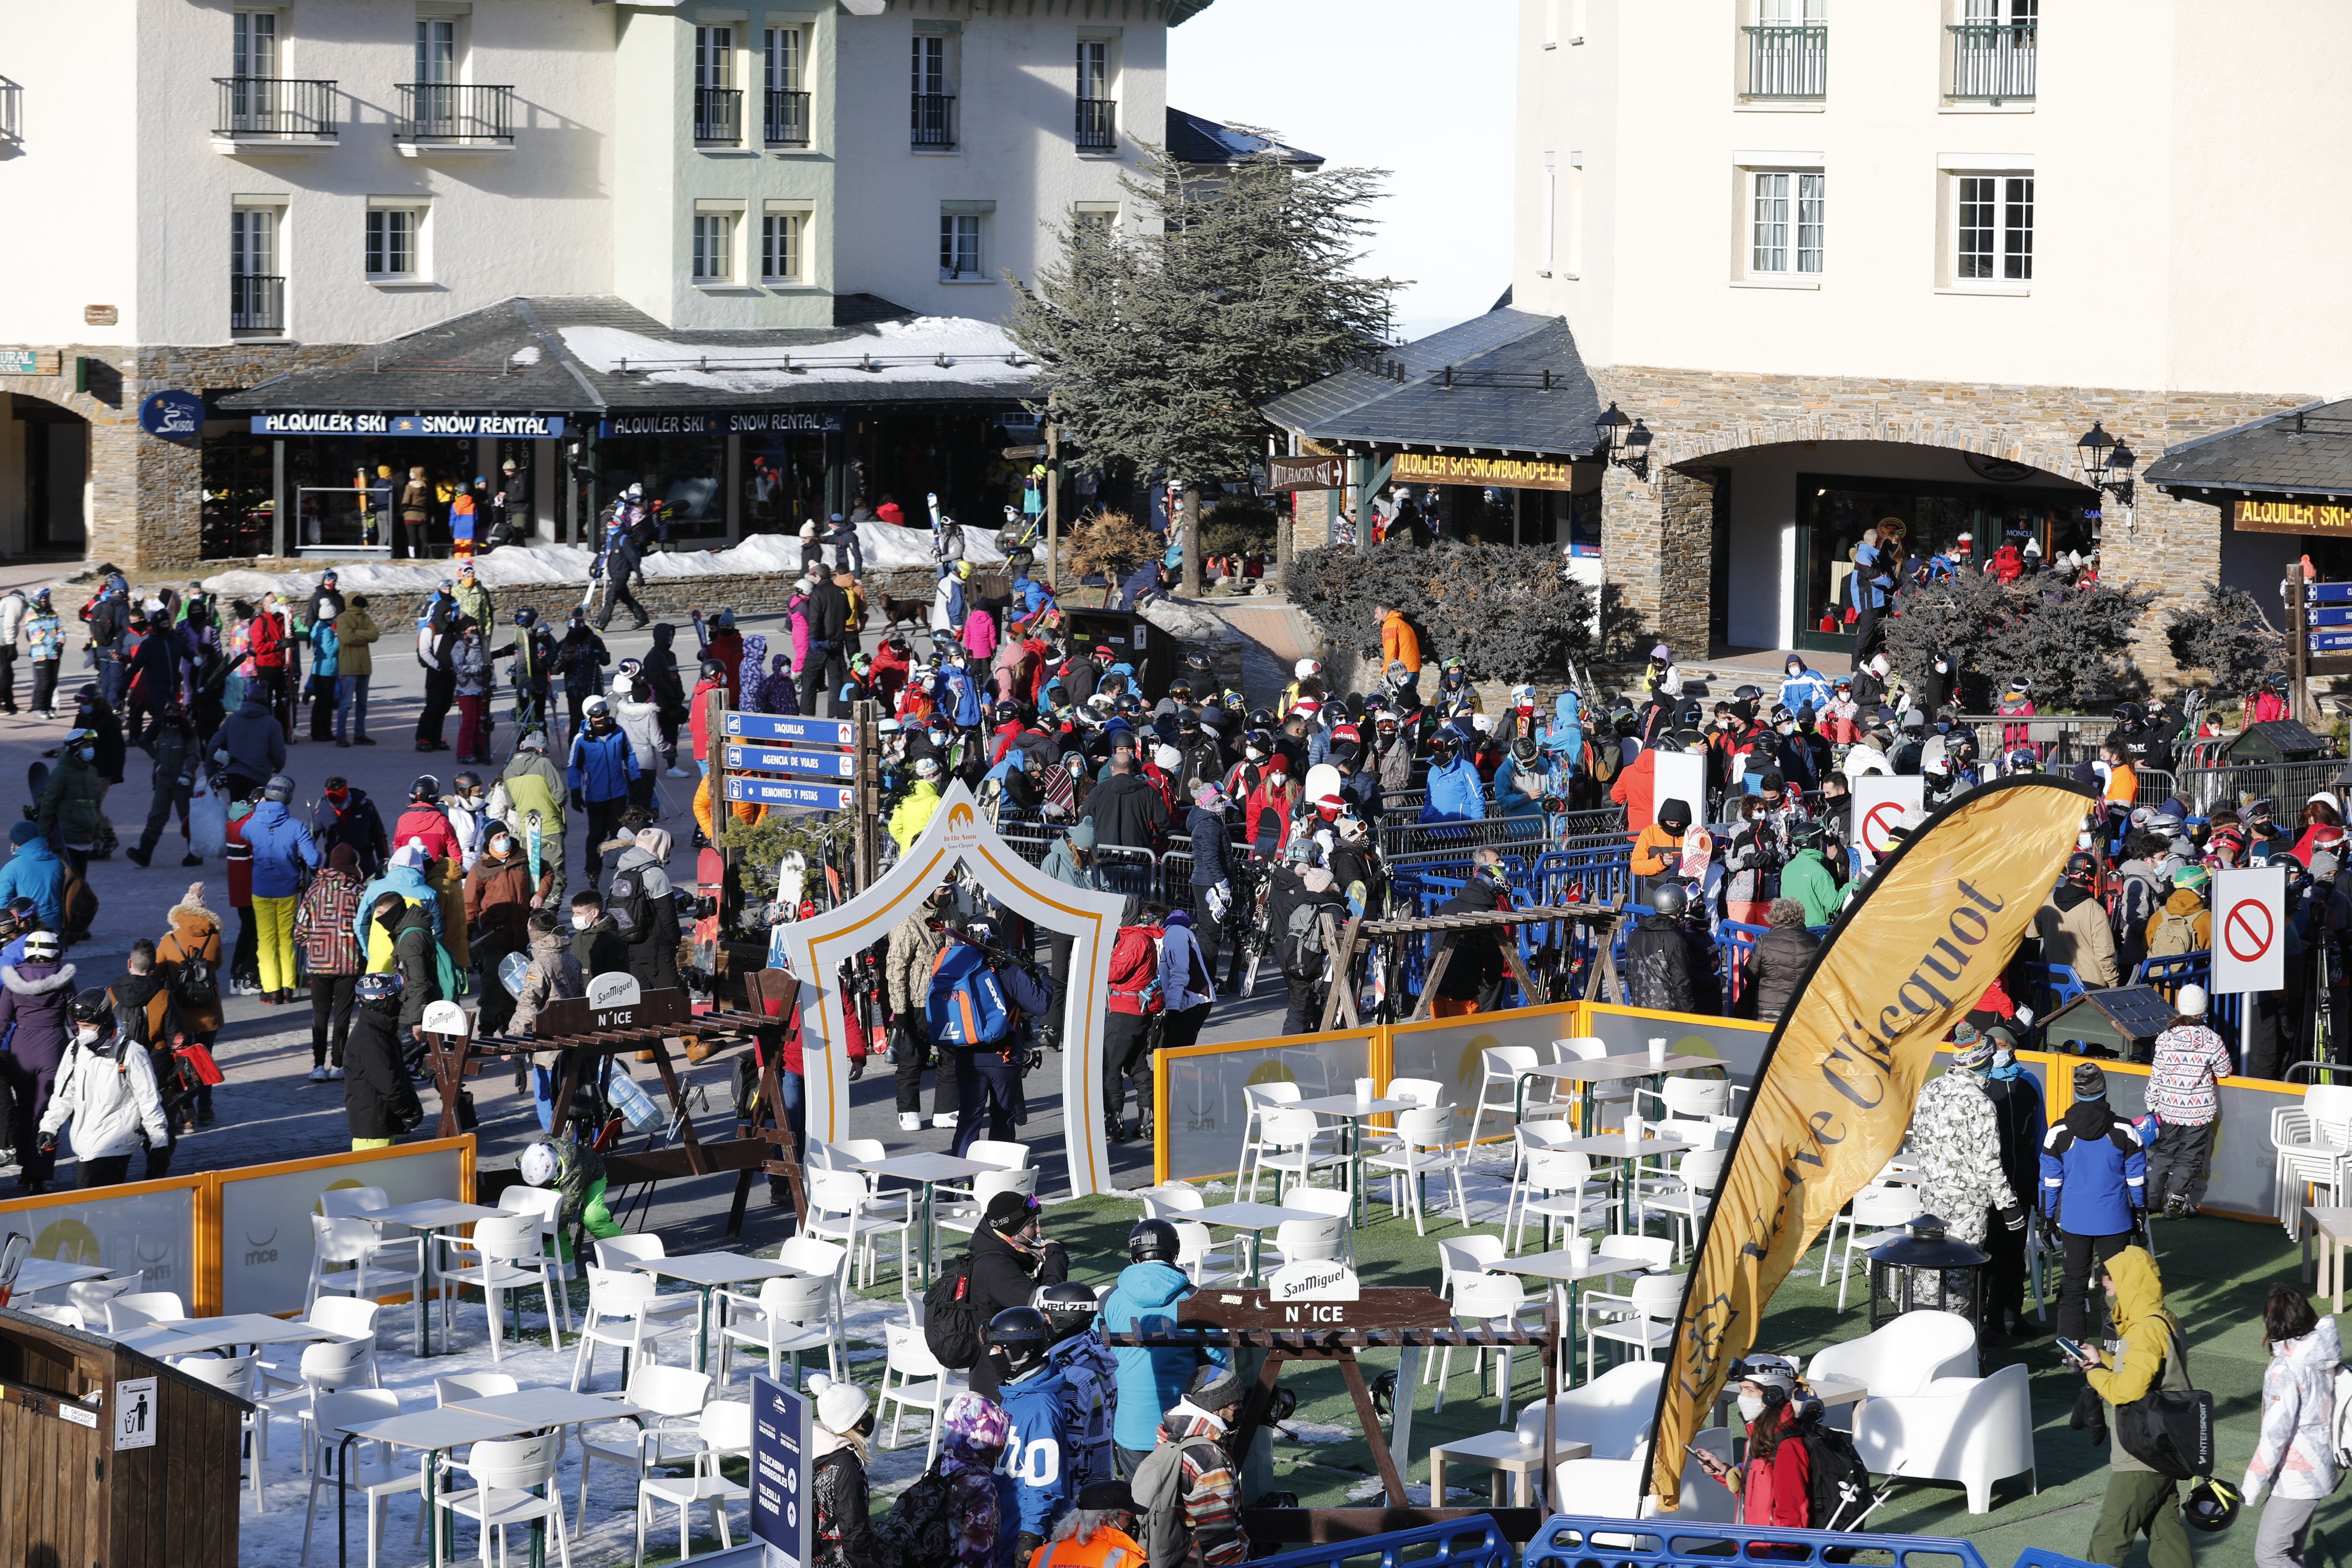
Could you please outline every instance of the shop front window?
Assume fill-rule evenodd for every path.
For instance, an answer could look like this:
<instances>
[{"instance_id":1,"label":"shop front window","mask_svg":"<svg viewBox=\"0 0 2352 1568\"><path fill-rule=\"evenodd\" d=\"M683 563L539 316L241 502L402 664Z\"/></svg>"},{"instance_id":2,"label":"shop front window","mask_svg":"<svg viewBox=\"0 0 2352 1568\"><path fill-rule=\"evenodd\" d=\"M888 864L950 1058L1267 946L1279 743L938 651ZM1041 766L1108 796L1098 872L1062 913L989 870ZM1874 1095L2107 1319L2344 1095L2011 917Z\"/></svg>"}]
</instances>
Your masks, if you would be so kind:
<instances>
[{"instance_id":1,"label":"shop front window","mask_svg":"<svg viewBox=\"0 0 2352 1568\"><path fill-rule=\"evenodd\" d=\"M599 448L604 491L597 500L600 508L633 482L642 484L647 502L660 500L667 519L670 540L723 540L727 532L725 489L728 437L721 434L702 435L619 437L604 441Z\"/></svg>"},{"instance_id":2,"label":"shop front window","mask_svg":"<svg viewBox=\"0 0 2352 1568\"><path fill-rule=\"evenodd\" d=\"M200 555L208 560L255 556L273 549L273 453L269 439L239 436L207 438L201 452Z\"/></svg>"}]
</instances>

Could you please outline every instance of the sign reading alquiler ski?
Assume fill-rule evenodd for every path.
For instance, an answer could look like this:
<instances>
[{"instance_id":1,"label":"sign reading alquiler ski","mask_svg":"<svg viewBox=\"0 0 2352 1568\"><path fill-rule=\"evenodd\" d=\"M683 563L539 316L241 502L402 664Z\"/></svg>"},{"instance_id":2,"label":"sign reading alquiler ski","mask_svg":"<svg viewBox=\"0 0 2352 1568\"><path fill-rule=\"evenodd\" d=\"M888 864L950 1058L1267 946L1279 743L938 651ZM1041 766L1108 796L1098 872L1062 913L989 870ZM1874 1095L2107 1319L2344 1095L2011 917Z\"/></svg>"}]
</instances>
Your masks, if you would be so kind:
<instances>
[{"instance_id":1,"label":"sign reading alquiler ski","mask_svg":"<svg viewBox=\"0 0 2352 1568\"><path fill-rule=\"evenodd\" d=\"M1409 452L1395 455L1391 479L1399 482L1445 485L1491 485L1504 488L1570 490L1574 488L1572 467L1569 462Z\"/></svg>"},{"instance_id":2,"label":"sign reading alquiler ski","mask_svg":"<svg viewBox=\"0 0 2352 1568\"><path fill-rule=\"evenodd\" d=\"M520 438L556 438L565 435L566 421L563 416L530 413L438 413L396 414L370 411L285 411L251 416L251 435L352 435L418 437L500 437Z\"/></svg>"}]
</instances>

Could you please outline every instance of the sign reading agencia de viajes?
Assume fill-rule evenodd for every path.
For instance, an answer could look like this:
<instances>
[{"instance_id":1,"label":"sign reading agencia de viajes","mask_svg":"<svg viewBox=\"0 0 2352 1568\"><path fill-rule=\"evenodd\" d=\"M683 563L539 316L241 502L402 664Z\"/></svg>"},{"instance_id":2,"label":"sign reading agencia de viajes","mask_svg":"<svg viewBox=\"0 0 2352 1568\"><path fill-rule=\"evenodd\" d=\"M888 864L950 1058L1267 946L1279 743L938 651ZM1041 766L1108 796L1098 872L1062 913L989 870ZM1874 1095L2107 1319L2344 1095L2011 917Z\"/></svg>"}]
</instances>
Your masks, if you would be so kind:
<instances>
[{"instance_id":1,"label":"sign reading agencia de viajes","mask_svg":"<svg viewBox=\"0 0 2352 1568\"><path fill-rule=\"evenodd\" d=\"M251 416L250 434L273 436L345 435L421 437L500 437L519 438L555 438L565 435L566 421L563 416L531 413L468 413L395 414L369 411L285 411Z\"/></svg>"}]
</instances>

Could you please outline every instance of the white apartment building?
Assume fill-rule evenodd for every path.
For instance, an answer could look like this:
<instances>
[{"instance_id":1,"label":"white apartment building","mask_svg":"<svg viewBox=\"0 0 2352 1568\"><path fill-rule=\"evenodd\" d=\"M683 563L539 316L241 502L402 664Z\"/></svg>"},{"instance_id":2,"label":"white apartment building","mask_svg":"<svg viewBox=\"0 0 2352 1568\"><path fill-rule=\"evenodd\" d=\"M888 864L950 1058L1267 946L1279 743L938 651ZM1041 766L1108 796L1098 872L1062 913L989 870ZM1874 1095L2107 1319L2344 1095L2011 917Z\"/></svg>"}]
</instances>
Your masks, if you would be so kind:
<instances>
[{"instance_id":1,"label":"white apartment building","mask_svg":"<svg viewBox=\"0 0 2352 1568\"><path fill-rule=\"evenodd\" d=\"M80 552L132 565L268 552L297 491L415 462L460 478L520 455L543 526L557 526L572 475L612 476L595 445L630 402L546 315L663 340L688 360L708 347L856 353L883 324L911 317L996 323L1066 221L1118 223L1139 137L1166 136L1165 32L1207 0L756 0L737 5L562 0L95 0L71 6L0 0L0 209L40 215L58 243L7 247L0 269L0 553ZM894 444L983 448L986 423L946 414L1018 395L1020 376L915 378L887 367L872 393L756 388L763 409L793 403L814 449L770 452L764 462L801 473L799 511L842 502ZM729 398L714 391L702 410L655 399L704 444L690 453L620 453L633 476L682 486L707 533L743 529L740 444L710 427ZM483 414L496 437L401 438L401 416ZM347 419L331 449L257 427L278 410ZM484 357L516 330L511 300L561 301L533 317L548 336ZM161 392L202 399L201 430L175 426L145 405ZM866 428L864 403L925 411L921 430ZM366 363L378 383L317 382L329 367ZM227 400L260 384L283 389L278 401Z\"/></svg>"}]
</instances>

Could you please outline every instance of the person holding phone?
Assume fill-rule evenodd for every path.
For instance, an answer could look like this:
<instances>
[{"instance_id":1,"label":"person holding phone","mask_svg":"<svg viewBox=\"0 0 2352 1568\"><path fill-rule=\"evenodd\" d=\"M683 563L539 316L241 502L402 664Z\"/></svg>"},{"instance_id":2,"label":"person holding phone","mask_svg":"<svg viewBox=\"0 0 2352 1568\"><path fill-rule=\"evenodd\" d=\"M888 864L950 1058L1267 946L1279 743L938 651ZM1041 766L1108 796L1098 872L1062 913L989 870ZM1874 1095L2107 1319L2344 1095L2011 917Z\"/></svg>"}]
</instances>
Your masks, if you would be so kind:
<instances>
[{"instance_id":1,"label":"person holding phone","mask_svg":"<svg viewBox=\"0 0 2352 1568\"><path fill-rule=\"evenodd\" d=\"M1737 1401L1749 1439L1746 1464L1731 1466L1710 1452L1693 1447L1688 1451L1700 1466L1738 1497L1737 1522L1769 1527L1809 1528L1811 1472L1810 1452L1798 1426L1798 1413L1792 1402L1795 1382L1792 1370L1777 1358L1759 1358L1742 1364Z\"/></svg>"}]
</instances>

